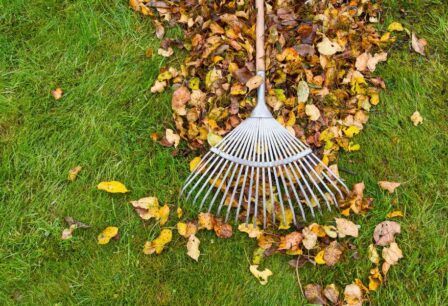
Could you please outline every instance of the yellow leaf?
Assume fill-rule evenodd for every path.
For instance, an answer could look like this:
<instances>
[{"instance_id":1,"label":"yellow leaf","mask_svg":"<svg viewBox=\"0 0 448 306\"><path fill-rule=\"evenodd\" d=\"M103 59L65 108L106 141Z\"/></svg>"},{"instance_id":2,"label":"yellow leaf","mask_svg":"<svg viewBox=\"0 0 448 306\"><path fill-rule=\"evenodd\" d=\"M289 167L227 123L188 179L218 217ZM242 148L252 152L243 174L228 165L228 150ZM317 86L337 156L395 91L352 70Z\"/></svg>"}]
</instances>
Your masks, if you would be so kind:
<instances>
[{"instance_id":1,"label":"yellow leaf","mask_svg":"<svg viewBox=\"0 0 448 306\"><path fill-rule=\"evenodd\" d=\"M125 187L125 185L120 182L116 181L109 181L107 182L102 182L98 184L97 188L98 190L102 190L111 193L126 193L130 191Z\"/></svg>"},{"instance_id":2,"label":"yellow leaf","mask_svg":"<svg viewBox=\"0 0 448 306\"><path fill-rule=\"evenodd\" d=\"M389 32L387 32L383 34L380 39L381 42L387 42L390 38L391 33Z\"/></svg>"},{"instance_id":3,"label":"yellow leaf","mask_svg":"<svg viewBox=\"0 0 448 306\"><path fill-rule=\"evenodd\" d=\"M288 255L296 256L298 255L302 255L303 253L303 251L299 248L296 250L287 250L286 253Z\"/></svg>"},{"instance_id":4,"label":"yellow leaf","mask_svg":"<svg viewBox=\"0 0 448 306\"><path fill-rule=\"evenodd\" d=\"M358 127L354 126L349 126L351 127L346 128L343 130L345 134L348 138L352 138L352 137L360 132L360 129Z\"/></svg>"},{"instance_id":5,"label":"yellow leaf","mask_svg":"<svg viewBox=\"0 0 448 306\"><path fill-rule=\"evenodd\" d=\"M369 260L373 263L377 265L379 264L380 258L378 253L374 244L370 244L368 248L368 254Z\"/></svg>"},{"instance_id":6,"label":"yellow leaf","mask_svg":"<svg viewBox=\"0 0 448 306\"><path fill-rule=\"evenodd\" d=\"M322 264L320 265L326 264L326 263L323 257L324 257L324 255L325 251L323 250L319 252L315 257L315 262L318 264Z\"/></svg>"},{"instance_id":7,"label":"yellow leaf","mask_svg":"<svg viewBox=\"0 0 448 306\"><path fill-rule=\"evenodd\" d=\"M70 170L68 176L68 180L73 182L77 177L77 176L82 169L82 167L81 166L77 166L71 169Z\"/></svg>"},{"instance_id":8,"label":"yellow leaf","mask_svg":"<svg viewBox=\"0 0 448 306\"><path fill-rule=\"evenodd\" d=\"M151 242L147 241L144 246L143 252L146 254L152 254L155 252L156 254L160 254L163 250L166 244L168 244L172 239L172 231L169 229L163 229L158 237L152 241Z\"/></svg>"},{"instance_id":9,"label":"yellow leaf","mask_svg":"<svg viewBox=\"0 0 448 306\"><path fill-rule=\"evenodd\" d=\"M370 95L371 97L370 102L372 105L376 105L378 104L380 100L379 95L377 92L375 92Z\"/></svg>"},{"instance_id":10,"label":"yellow leaf","mask_svg":"<svg viewBox=\"0 0 448 306\"><path fill-rule=\"evenodd\" d=\"M214 147L215 146L222 140L222 137L218 135L213 133L214 132L209 132L207 136L207 140L210 146Z\"/></svg>"},{"instance_id":11,"label":"yellow leaf","mask_svg":"<svg viewBox=\"0 0 448 306\"><path fill-rule=\"evenodd\" d=\"M350 142L348 147L348 151L350 152L359 151L360 149L360 145L358 144L354 144Z\"/></svg>"},{"instance_id":12,"label":"yellow leaf","mask_svg":"<svg viewBox=\"0 0 448 306\"><path fill-rule=\"evenodd\" d=\"M290 111L288 115L288 119L286 123L285 124L286 126L290 126L290 127L294 125L296 122L296 117L294 111Z\"/></svg>"},{"instance_id":13,"label":"yellow leaf","mask_svg":"<svg viewBox=\"0 0 448 306\"><path fill-rule=\"evenodd\" d=\"M268 281L268 277L272 275L272 272L268 269L261 271L258 270L258 265L251 265L250 267L250 271L259 281L261 285L266 285Z\"/></svg>"},{"instance_id":14,"label":"yellow leaf","mask_svg":"<svg viewBox=\"0 0 448 306\"><path fill-rule=\"evenodd\" d=\"M347 208L341 211L341 214L345 216L349 216L350 214L350 208L351 207Z\"/></svg>"},{"instance_id":15,"label":"yellow leaf","mask_svg":"<svg viewBox=\"0 0 448 306\"><path fill-rule=\"evenodd\" d=\"M159 219L160 225L163 225L168 221L170 209L168 205L166 203L164 206L159 209Z\"/></svg>"},{"instance_id":16,"label":"yellow leaf","mask_svg":"<svg viewBox=\"0 0 448 306\"><path fill-rule=\"evenodd\" d=\"M314 224L309 225L310 230L315 233L318 237L325 237L327 235L324 228L320 225L316 223L312 223Z\"/></svg>"},{"instance_id":17,"label":"yellow leaf","mask_svg":"<svg viewBox=\"0 0 448 306\"><path fill-rule=\"evenodd\" d=\"M146 197L140 199L136 201L131 201L132 206L136 209L136 211L143 220L148 220L152 218L159 218L159 211L160 213L158 199L155 197Z\"/></svg>"},{"instance_id":18,"label":"yellow leaf","mask_svg":"<svg viewBox=\"0 0 448 306\"><path fill-rule=\"evenodd\" d=\"M200 241L195 235L191 235L187 243L187 255L189 256L197 262L200 255L200 252L199 247Z\"/></svg>"},{"instance_id":19,"label":"yellow leaf","mask_svg":"<svg viewBox=\"0 0 448 306\"><path fill-rule=\"evenodd\" d=\"M178 219L182 218L183 214L183 212L182 208L178 207L176 211L177 213L177 217Z\"/></svg>"},{"instance_id":20,"label":"yellow leaf","mask_svg":"<svg viewBox=\"0 0 448 306\"><path fill-rule=\"evenodd\" d=\"M318 108L315 105L311 104L307 104L305 107L305 113L309 118L312 121L317 121L320 117L320 112Z\"/></svg>"},{"instance_id":21,"label":"yellow leaf","mask_svg":"<svg viewBox=\"0 0 448 306\"><path fill-rule=\"evenodd\" d=\"M188 85L191 90L199 90L199 86L200 82L199 78L195 77L196 78L193 78L189 80L189 84Z\"/></svg>"},{"instance_id":22,"label":"yellow leaf","mask_svg":"<svg viewBox=\"0 0 448 306\"><path fill-rule=\"evenodd\" d=\"M263 233L263 231L257 226L253 226L255 225L251 223L249 224L241 224L237 227L239 231L247 233L250 238L259 238Z\"/></svg>"},{"instance_id":23,"label":"yellow leaf","mask_svg":"<svg viewBox=\"0 0 448 306\"><path fill-rule=\"evenodd\" d=\"M410 118L414 125L415 126L416 126L422 123L423 122L423 118L422 117L418 111L417 112L416 110Z\"/></svg>"},{"instance_id":24,"label":"yellow leaf","mask_svg":"<svg viewBox=\"0 0 448 306\"><path fill-rule=\"evenodd\" d=\"M354 77L353 77L351 81L351 89L352 93L357 94L365 94L366 92L367 83L362 75Z\"/></svg>"},{"instance_id":25,"label":"yellow leaf","mask_svg":"<svg viewBox=\"0 0 448 306\"><path fill-rule=\"evenodd\" d=\"M193 173L193 171L200 162L201 160L201 156L200 158L199 156L194 158L190 161L189 165L191 173L192 171Z\"/></svg>"},{"instance_id":26,"label":"yellow leaf","mask_svg":"<svg viewBox=\"0 0 448 306\"><path fill-rule=\"evenodd\" d=\"M214 216L210 213L200 213L198 217L199 229L213 230L215 221Z\"/></svg>"},{"instance_id":27,"label":"yellow leaf","mask_svg":"<svg viewBox=\"0 0 448 306\"><path fill-rule=\"evenodd\" d=\"M380 273L378 268L377 267L370 270L369 281L369 290L374 291L375 291L378 289L382 282L382 276Z\"/></svg>"},{"instance_id":28,"label":"yellow leaf","mask_svg":"<svg viewBox=\"0 0 448 306\"><path fill-rule=\"evenodd\" d=\"M404 215L402 211L396 210L398 211L393 211L389 213L388 213L386 217L388 218L399 217L403 217Z\"/></svg>"},{"instance_id":29,"label":"yellow leaf","mask_svg":"<svg viewBox=\"0 0 448 306\"><path fill-rule=\"evenodd\" d=\"M110 226L112 227L107 227L107 228L103 230L103 232L98 235L98 244L105 245L103 244L108 244L111 238L113 238L118 235L118 233L119 229L116 227Z\"/></svg>"},{"instance_id":30,"label":"yellow leaf","mask_svg":"<svg viewBox=\"0 0 448 306\"><path fill-rule=\"evenodd\" d=\"M255 75L248 80L245 85L248 87L249 91L250 91L259 87L263 82L263 77L259 76L260 75Z\"/></svg>"},{"instance_id":31,"label":"yellow leaf","mask_svg":"<svg viewBox=\"0 0 448 306\"><path fill-rule=\"evenodd\" d=\"M388 31L391 32L396 31L400 31L398 32L404 31L404 29L401 23L397 22L392 22L388 27Z\"/></svg>"},{"instance_id":32,"label":"yellow leaf","mask_svg":"<svg viewBox=\"0 0 448 306\"><path fill-rule=\"evenodd\" d=\"M292 209L285 209L284 212L284 217L281 213L276 215L277 218L280 222L278 229L285 229L285 230L290 228L293 220L293 212L290 210Z\"/></svg>"}]
</instances>

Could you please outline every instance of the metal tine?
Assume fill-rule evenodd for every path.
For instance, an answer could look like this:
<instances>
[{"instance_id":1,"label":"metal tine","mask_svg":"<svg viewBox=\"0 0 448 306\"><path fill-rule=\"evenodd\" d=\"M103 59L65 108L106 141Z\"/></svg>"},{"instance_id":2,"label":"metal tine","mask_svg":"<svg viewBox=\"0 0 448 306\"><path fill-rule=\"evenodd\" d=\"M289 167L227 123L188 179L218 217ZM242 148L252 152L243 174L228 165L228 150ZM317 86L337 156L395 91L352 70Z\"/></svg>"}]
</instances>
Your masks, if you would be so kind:
<instances>
[{"instance_id":1,"label":"metal tine","mask_svg":"<svg viewBox=\"0 0 448 306\"><path fill-rule=\"evenodd\" d=\"M312 179L312 181L314 185L317 189L326 203L329 210L331 210L330 204L329 203L321 189L317 183ZM309 167L313 172L319 179L320 181L327 189L328 191L328 188L317 173L312 167ZM288 147L292 144L291 143L284 134L279 137L283 137ZM299 164L304 168L306 169L307 168L303 165L301 160L298 160ZM318 202L317 204L319 208L320 210L321 208L320 203ZM288 151L290 154L289 150Z\"/></svg>"},{"instance_id":2,"label":"metal tine","mask_svg":"<svg viewBox=\"0 0 448 306\"><path fill-rule=\"evenodd\" d=\"M287 158L288 155L283 151L283 153L280 151L280 147L283 150L282 146L283 144L279 142L279 136L280 138L282 133L287 132L282 126L281 129L279 128L273 130L273 133L276 137L273 138L276 145L275 147L274 145L274 154L277 153L276 158L282 159ZM288 170L284 164L283 167L284 170L280 172L280 176L284 187L285 195L286 193L288 203L291 210L293 219L293 223L297 226L297 222L290 194L288 190L288 186L287 186L283 172L285 172L287 176L288 174Z\"/></svg>"},{"instance_id":3,"label":"metal tine","mask_svg":"<svg viewBox=\"0 0 448 306\"><path fill-rule=\"evenodd\" d=\"M253 184L255 167L251 166L250 182L249 187L248 200L247 207L246 212L247 210L246 220L246 224L248 223L250 215L251 207L252 190ZM257 131L255 135L255 140L253 148L253 152L252 161L255 162L257 157L257 152L258 140L260 131L260 127L261 119L256 119L258 124L257 125Z\"/></svg>"},{"instance_id":4,"label":"metal tine","mask_svg":"<svg viewBox=\"0 0 448 306\"><path fill-rule=\"evenodd\" d=\"M224 160L217 155L215 155L216 159L213 164L209 166L209 167L202 175L190 191L188 192L186 200L188 200L191 194L205 177L209 171L214 165L215 163L219 161L218 165L215 167L210 176L214 176L213 175L219 167ZM240 132L241 130L244 134L244 129L243 131L242 129L237 132L239 133L231 133L234 135L229 135L229 137L232 136L232 141L235 141L237 136L241 133ZM204 188L206 184L204 184L196 196L193 202L195 202L197 198ZM233 144L230 141L226 147L226 148L231 145ZM238 144L237 141L236 144Z\"/></svg>"},{"instance_id":5,"label":"metal tine","mask_svg":"<svg viewBox=\"0 0 448 306\"><path fill-rule=\"evenodd\" d=\"M217 156L210 151L208 152L207 152L203 159L201 161L194 169L187 178L182 188L180 195L184 193L186 189L189 185L197 176L207 165L210 161L217 157Z\"/></svg>"},{"instance_id":6,"label":"metal tine","mask_svg":"<svg viewBox=\"0 0 448 306\"><path fill-rule=\"evenodd\" d=\"M200 209L201 210L209 194L215 185L217 181L226 167L230 160L226 160L225 164L222 166L218 174L210 185L206 193L201 202L199 210ZM229 152L229 154L235 154L235 151L240 148L239 144L242 142L238 141L236 146L232 146L231 148L228 148ZM195 203L196 201L198 196L199 196L206 184L204 184L201 189L196 196L194 200ZM212 178L215 172L215 171L208 177ZM219 166L215 169L215 170L220 167ZM221 183L221 187L224 180ZM219 191L220 188L218 188L218 193Z\"/></svg>"},{"instance_id":7,"label":"metal tine","mask_svg":"<svg viewBox=\"0 0 448 306\"><path fill-rule=\"evenodd\" d=\"M263 207L263 228L266 228L267 221L266 202L266 187L265 168L262 168L262 187ZM267 158L266 157L267 151L265 145L265 129L262 129L261 138L261 146L262 150L261 155L261 162L265 162Z\"/></svg>"},{"instance_id":8,"label":"metal tine","mask_svg":"<svg viewBox=\"0 0 448 306\"><path fill-rule=\"evenodd\" d=\"M217 189L214 196L211 201L208 212L210 212L214 203L214 202L219 194L222 187L232 167L233 163L229 166L229 167L220 185ZM240 143L244 145L238 147L236 153L235 151L235 156L237 156L242 152L245 147L244 146L248 137L249 137L249 133L243 134L243 138ZM228 186L226 186L226 190L223 196L221 203L225 201L225 197L230 187L235 172L237 168L237 164L235 164L234 170L232 174L232 176L229 182L228 181ZM220 208L222 204L220 204L218 212L218 215L221 208Z\"/></svg>"},{"instance_id":9,"label":"metal tine","mask_svg":"<svg viewBox=\"0 0 448 306\"><path fill-rule=\"evenodd\" d=\"M244 191L247 179L247 175L250 167L249 166L245 166L245 172L243 182L241 188L239 199L236 212L235 221L237 222L239 215L244 196ZM252 129L251 140L249 150L246 155L248 158L252 154L252 150L254 150L255 146L254 147L255 139L254 135L258 132L257 131L256 129ZM254 120L257 124L257 126L259 122L258 120Z\"/></svg>"},{"instance_id":10,"label":"metal tine","mask_svg":"<svg viewBox=\"0 0 448 306\"><path fill-rule=\"evenodd\" d=\"M283 217L283 223L287 224L286 223L286 218L283 200L280 187L278 180L277 170L276 167L273 167L274 177L277 188L277 191L279 199L282 217ZM274 137L272 137L272 128L268 128L269 138L268 136L267 139L269 149L270 160L273 161L275 160L273 156L273 146L272 142ZM275 202L272 203L273 207L272 211L274 212L275 210ZM275 126L272 127L275 128Z\"/></svg>"},{"instance_id":11,"label":"metal tine","mask_svg":"<svg viewBox=\"0 0 448 306\"><path fill-rule=\"evenodd\" d=\"M204 161L203 165L195 174L191 173L184 185L183 190L182 188L181 194L185 191L188 186L198 175L205 167L210 161L214 159L213 163L210 165L208 169L209 169L219 160L219 156L215 154L213 154L212 158L206 161ZM239 130L235 130L222 140L223 143L225 139L226 140L226 144L230 145L230 140L234 140L241 132L244 132L244 130L240 129ZM195 189L198 184L196 184L189 193L191 195L191 191ZM199 163L199 165L194 169L198 169L201 163ZM205 173L203 173L203 175L200 179L199 181L201 181ZM187 197L187 201L188 199L190 195L188 195ZM210 153L212 152L208 152L206 155Z\"/></svg>"},{"instance_id":12,"label":"metal tine","mask_svg":"<svg viewBox=\"0 0 448 306\"><path fill-rule=\"evenodd\" d=\"M293 186L295 185L290 175L290 171L294 176L294 177L299 184L299 179L296 174L293 168L292 164L290 164L289 167L291 168L290 170L286 172L288 178L293 192L300 210L303 219L306 220L305 212L301 203L300 197L297 192L295 187ZM288 147L282 147L282 150L286 157L288 154L292 154L289 149ZM284 140L285 140L284 136L282 135L279 136ZM286 148L287 154L285 151ZM282 134L284 133L279 133Z\"/></svg>"},{"instance_id":13,"label":"metal tine","mask_svg":"<svg viewBox=\"0 0 448 306\"><path fill-rule=\"evenodd\" d=\"M241 165L240 168L236 181L236 183L231 196L230 200L230 204L227 211L225 219L225 222L227 222L229 217L233 201L237 191L238 191L239 182L241 177L241 175L244 169L244 165ZM243 152L241 152L241 156L245 159L247 159L248 154L250 147L251 141L250 143L251 137L255 131L254 130L250 130L249 134L248 132L248 137L246 143L245 141L245 146ZM255 120L251 120L252 122Z\"/></svg>"},{"instance_id":14,"label":"metal tine","mask_svg":"<svg viewBox=\"0 0 448 306\"><path fill-rule=\"evenodd\" d=\"M335 173L324 164L313 154L311 154L309 155L313 158L309 159L313 162L314 165L318 164L322 164L322 165L327 172L332 176L333 176L335 180L341 184L346 190L348 192L350 191L348 187L346 185L339 177L335 175ZM331 182L333 182L334 181L329 178L327 179ZM344 197L342 193L341 195L343 197ZM339 189L338 187L337 189Z\"/></svg>"}]
</instances>

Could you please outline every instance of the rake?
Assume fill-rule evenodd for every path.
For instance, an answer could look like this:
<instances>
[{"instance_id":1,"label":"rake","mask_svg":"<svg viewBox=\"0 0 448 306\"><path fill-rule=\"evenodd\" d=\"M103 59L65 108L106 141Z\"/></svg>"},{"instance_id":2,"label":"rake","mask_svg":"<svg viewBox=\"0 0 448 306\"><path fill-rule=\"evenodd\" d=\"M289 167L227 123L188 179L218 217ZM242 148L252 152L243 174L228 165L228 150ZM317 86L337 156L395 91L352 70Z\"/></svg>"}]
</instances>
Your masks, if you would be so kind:
<instances>
[{"instance_id":1,"label":"rake","mask_svg":"<svg viewBox=\"0 0 448 306\"><path fill-rule=\"evenodd\" d=\"M349 190L343 181L315 156L310 148L304 144L274 119L265 102L264 25L264 0L256 0L257 17L256 26L256 65L257 75L263 78L263 83L257 88L257 103L250 116L228 134L202 158L200 162L193 170L181 189L180 196L185 195L186 201L190 201L199 206L199 210L206 210L217 215L225 214L225 222L227 222L231 214L235 212L235 221L244 220L246 224L252 219L254 224L262 222L264 229L269 222L276 223L276 219L285 224L288 216L297 227L300 216L305 222L308 210L314 218L316 209L322 214L322 205L331 210L332 205L338 208L338 200L345 197L341 189Z\"/></svg>"}]
</instances>

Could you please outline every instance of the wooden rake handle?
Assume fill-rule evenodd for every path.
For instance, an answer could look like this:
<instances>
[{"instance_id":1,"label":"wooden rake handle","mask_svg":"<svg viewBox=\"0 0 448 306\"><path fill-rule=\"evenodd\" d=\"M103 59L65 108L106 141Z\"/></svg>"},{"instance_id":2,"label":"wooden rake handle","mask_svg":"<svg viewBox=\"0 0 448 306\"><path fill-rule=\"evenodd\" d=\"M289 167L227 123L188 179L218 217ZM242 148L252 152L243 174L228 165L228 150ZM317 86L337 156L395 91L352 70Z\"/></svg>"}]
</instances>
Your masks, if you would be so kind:
<instances>
[{"instance_id":1,"label":"wooden rake handle","mask_svg":"<svg viewBox=\"0 0 448 306\"><path fill-rule=\"evenodd\" d=\"M257 12L256 23L256 68L257 72L260 71L265 71L265 66L264 55L265 57L264 48L264 30L265 32L264 25L265 27L264 20L264 0L256 0L256 8Z\"/></svg>"}]
</instances>

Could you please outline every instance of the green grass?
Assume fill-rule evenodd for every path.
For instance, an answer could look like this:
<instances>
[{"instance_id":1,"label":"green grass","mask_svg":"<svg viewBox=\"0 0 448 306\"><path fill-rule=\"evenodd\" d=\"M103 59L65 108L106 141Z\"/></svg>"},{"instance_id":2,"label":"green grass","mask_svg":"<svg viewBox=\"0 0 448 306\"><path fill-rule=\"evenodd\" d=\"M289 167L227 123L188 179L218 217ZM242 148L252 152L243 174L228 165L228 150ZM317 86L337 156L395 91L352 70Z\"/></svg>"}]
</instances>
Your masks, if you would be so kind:
<instances>
[{"instance_id":1,"label":"green grass","mask_svg":"<svg viewBox=\"0 0 448 306\"><path fill-rule=\"evenodd\" d=\"M145 256L142 252L143 243L157 235L159 226L144 226L126 202L153 194L174 207L177 190L187 174L186 159L171 156L170 150L153 143L148 135L172 124L169 93L159 96L150 95L149 89L160 68L168 63L163 57L144 58L144 52L149 46L156 50L158 43L148 18L143 18L128 9L126 1L30 1L0 1L0 297L0 304L67 304L260 305L304 305L293 270L288 268L286 255L267 258L263 264L274 272L267 286L260 286L248 270L248 260L256 243L238 232L230 240L219 240L210 233L200 233L202 255L198 264L185 255L185 242L176 235L169 249L160 256ZM350 184L362 180L367 184L366 193L375 198L375 210L363 217L356 217L355 221L362 225L361 236L354 240L362 259L353 261L348 253L344 261L333 268L308 266L300 271L303 285L312 282L323 284L335 283L341 287L359 277L365 281L371 266L365 256L375 226L394 208L406 211L398 241L404 252L404 259L390 270L387 284L371 296L374 305L448 305L447 255L448 151L447 105L448 85L448 10L443 1L391 1L386 2L386 22L399 19L399 9L403 8L409 13L399 21L428 40L430 56L425 58L409 51L408 40L400 39L390 51L390 60L376 72L386 80L388 89L382 93L382 101L373 111L368 126L356 140L361 144L361 152L341 155L340 167L353 171L356 175L343 174ZM109 195L96 190L97 182L114 179L124 182L133 191L126 195ZM91 229L76 231L73 240L61 241L60 236L67 215L92 225ZM121 238L104 247L96 244L96 235L109 224L120 227ZM376 183L379 179L405 182L392 197L380 190ZM75 183L67 183L67 171L78 164L84 167ZM413 127L408 118L417 109L424 118L423 126ZM60 85L66 94L56 102L50 95L50 90Z\"/></svg>"}]
</instances>

